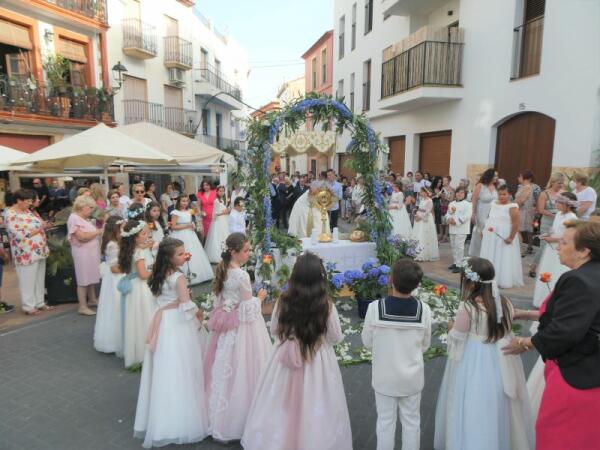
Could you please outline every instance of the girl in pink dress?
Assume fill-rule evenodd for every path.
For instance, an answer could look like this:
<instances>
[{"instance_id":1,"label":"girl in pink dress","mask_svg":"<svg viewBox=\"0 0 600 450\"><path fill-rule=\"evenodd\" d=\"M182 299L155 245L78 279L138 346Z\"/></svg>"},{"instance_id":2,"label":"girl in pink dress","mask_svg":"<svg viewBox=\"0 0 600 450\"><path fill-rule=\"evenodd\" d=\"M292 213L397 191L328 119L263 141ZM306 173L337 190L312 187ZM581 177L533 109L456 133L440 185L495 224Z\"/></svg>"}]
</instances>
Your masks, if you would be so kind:
<instances>
[{"instance_id":1,"label":"girl in pink dress","mask_svg":"<svg viewBox=\"0 0 600 450\"><path fill-rule=\"evenodd\" d=\"M217 195L217 191L213 188L208 180L202 180L200 191L197 194L197 199L201 209L203 220L203 230L204 240L207 236L212 222L214 202L215 202Z\"/></svg>"},{"instance_id":2,"label":"girl in pink dress","mask_svg":"<svg viewBox=\"0 0 600 450\"><path fill-rule=\"evenodd\" d=\"M241 438L245 426L253 396L260 381L260 376L267 364L272 351L272 346L261 311L261 305L268 293L264 290L259 291L256 297L253 297L249 274L239 267L248 260L250 252L250 243L242 233L233 233L226 239L226 249L222 255L222 261L218 264L213 286L217 299L208 324L211 336L205 359L205 382L209 408L209 432L215 440L222 441L237 440Z\"/></svg>"},{"instance_id":3,"label":"girl in pink dress","mask_svg":"<svg viewBox=\"0 0 600 450\"><path fill-rule=\"evenodd\" d=\"M289 281L289 290L282 295L274 309L271 321L271 333L276 341L276 347L255 394L242 440L242 446L247 450L343 450L352 449L352 438L349 416L341 374L336 358L333 346L344 339L337 311L328 295L327 275L320 258L313 254L307 253L298 258Z\"/></svg>"}]
</instances>

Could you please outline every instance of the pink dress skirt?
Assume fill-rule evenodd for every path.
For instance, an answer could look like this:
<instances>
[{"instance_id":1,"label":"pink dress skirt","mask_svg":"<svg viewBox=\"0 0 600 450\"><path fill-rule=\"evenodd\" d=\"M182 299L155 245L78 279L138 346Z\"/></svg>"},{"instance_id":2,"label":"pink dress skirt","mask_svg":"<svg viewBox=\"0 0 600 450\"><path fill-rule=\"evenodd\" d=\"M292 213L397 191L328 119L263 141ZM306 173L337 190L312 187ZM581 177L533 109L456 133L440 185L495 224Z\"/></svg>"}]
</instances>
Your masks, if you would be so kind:
<instances>
[{"instance_id":1,"label":"pink dress skirt","mask_svg":"<svg viewBox=\"0 0 600 450\"><path fill-rule=\"evenodd\" d=\"M78 229L84 232L96 231L96 227L92 223L73 212L69 217L67 224L68 232L68 239L71 244L71 250L74 262L75 271L77 286L87 286L100 283L100 272L99 268L100 262L100 241L96 238L85 242L77 240L75 233Z\"/></svg>"}]
</instances>

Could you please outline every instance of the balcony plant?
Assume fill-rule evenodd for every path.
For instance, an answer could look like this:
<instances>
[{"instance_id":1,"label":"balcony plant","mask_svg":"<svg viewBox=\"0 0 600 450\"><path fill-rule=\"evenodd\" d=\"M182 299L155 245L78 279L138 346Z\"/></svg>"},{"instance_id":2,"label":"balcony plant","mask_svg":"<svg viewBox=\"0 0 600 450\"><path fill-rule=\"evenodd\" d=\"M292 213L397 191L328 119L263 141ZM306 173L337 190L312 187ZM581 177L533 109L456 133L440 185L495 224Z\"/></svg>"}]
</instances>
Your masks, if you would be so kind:
<instances>
[{"instance_id":1,"label":"balcony plant","mask_svg":"<svg viewBox=\"0 0 600 450\"><path fill-rule=\"evenodd\" d=\"M74 263L72 257L70 245L66 237L60 237L52 236L48 238L48 245L50 252L46 262L46 271L45 280L48 296L48 303L53 304L77 302L76 284L75 280Z\"/></svg>"},{"instance_id":2,"label":"balcony plant","mask_svg":"<svg viewBox=\"0 0 600 450\"><path fill-rule=\"evenodd\" d=\"M60 115L64 117L69 117L70 111L70 100L67 96L68 92L68 88L67 77L70 71L70 62L63 56L59 54L55 54L47 57L43 65L47 78L50 90L49 93L51 108L54 115Z\"/></svg>"}]
</instances>

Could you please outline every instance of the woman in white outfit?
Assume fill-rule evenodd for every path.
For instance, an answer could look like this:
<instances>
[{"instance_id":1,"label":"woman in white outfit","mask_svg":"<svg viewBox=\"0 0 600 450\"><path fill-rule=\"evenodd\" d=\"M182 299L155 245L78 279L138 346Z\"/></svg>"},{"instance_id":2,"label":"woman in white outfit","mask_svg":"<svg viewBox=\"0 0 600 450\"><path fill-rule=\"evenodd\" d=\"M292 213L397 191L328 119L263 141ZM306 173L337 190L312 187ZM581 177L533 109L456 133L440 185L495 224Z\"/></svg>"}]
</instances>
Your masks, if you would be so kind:
<instances>
[{"instance_id":1,"label":"woman in white outfit","mask_svg":"<svg viewBox=\"0 0 600 450\"><path fill-rule=\"evenodd\" d=\"M221 253L223 252L225 242L230 233L228 220L229 210L225 196L225 190L224 186L219 186L217 189L217 196L214 202L212 220L212 224L209 229L205 245L206 252L211 263L219 263L221 259Z\"/></svg>"},{"instance_id":2,"label":"woman in white outfit","mask_svg":"<svg viewBox=\"0 0 600 450\"><path fill-rule=\"evenodd\" d=\"M473 209L472 222L474 224L468 254L471 256L480 256L481 250L481 245L483 234L483 230L493 202L498 198L498 194L496 190L497 174L494 169L487 169L482 175L479 182L475 187L472 197L472 205Z\"/></svg>"},{"instance_id":3,"label":"woman in white outfit","mask_svg":"<svg viewBox=\"0 0 600 450\"><path fill-rule=\"evenodd\" d=\"M172 229L170 236L183 241L186 251L191 253L191 259L183 268L187 276L189 271L189 284L193 285L207 281L213 278L213 272L207 255L199 240L195 230L195 225L192 219L193 210L188 209L189 203L189 199L187 195L180 195L177 200L175 207L171 214L170 227Z\"/></svg>"},{"instance_id":4,"label":"woman in white outfit","mask_svg":"<svg viewBox=\"0 0 600 450\"><path fill-rule=\"evenodd\" d=\"M520 245L518 234L519 228L519 204L510 202L510 194L506 185L498 188L498 200L492 203L489 215L484 227L481 248L481 257L491 261L496 271L496 276L499 286L503 288L511 288L515 286L523 286L523 278Z\"/></svg>"},{"instance_id":5,"label":"woman in white outfit","mask_svg":"<svg viewBox=\"0 0 600 450\"><path fill-rule=\"evenodd\" d=\"M404 201L404 195L402 191L402 182L397 182L392 185L393 191L390 198L389 207L389 211L392 219L393 233L395 235L399 235L406 238L410 237L412 231L412 227Z\"/></svg>"}]
</instances>

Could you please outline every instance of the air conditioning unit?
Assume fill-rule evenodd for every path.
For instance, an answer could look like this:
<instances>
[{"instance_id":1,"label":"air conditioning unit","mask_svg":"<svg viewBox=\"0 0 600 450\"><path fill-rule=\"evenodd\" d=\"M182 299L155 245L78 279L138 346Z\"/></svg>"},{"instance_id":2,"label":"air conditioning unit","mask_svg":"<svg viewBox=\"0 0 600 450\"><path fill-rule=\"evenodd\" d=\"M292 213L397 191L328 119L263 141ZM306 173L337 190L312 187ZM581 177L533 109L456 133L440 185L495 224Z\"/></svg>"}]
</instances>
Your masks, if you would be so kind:
<instances>
[{"instance_id":1,"label":"air conditioning unit","mask_svg":"<svg viewBox=\"0 0 600 450\"><path fill-rule=\"evenodd\" d=\"M184 76L184 72L182 69L176 68L170 68L169 71L169 83L177 86L181 86L185 84Z\"/></svg>"}]
</instances>

